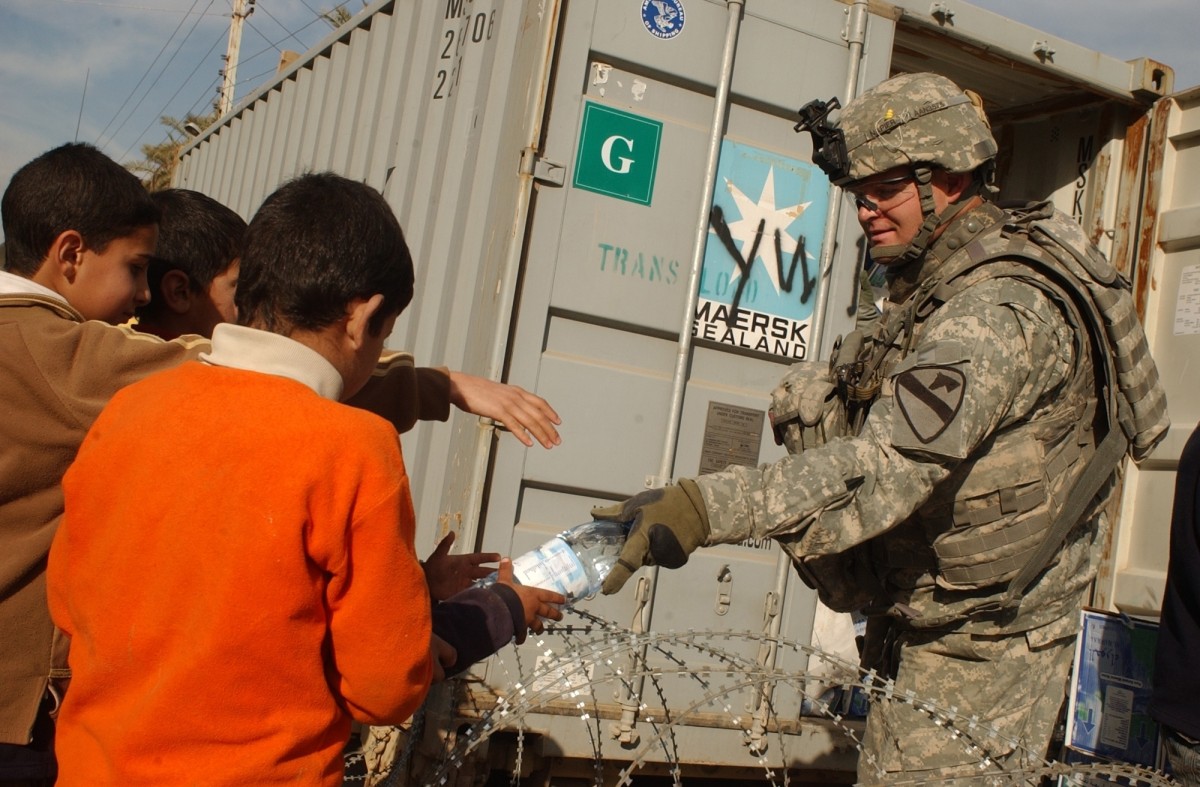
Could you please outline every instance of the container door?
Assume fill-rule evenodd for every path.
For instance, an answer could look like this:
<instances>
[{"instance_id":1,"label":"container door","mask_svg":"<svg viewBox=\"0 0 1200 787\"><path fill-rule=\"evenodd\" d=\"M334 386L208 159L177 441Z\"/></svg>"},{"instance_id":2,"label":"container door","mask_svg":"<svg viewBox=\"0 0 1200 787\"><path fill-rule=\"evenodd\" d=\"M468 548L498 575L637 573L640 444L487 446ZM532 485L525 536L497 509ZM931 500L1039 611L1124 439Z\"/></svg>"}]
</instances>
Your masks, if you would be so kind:
<instances>
[{"instance_id":1,"label":"container door","mask_svg":"<svg viewBox=\"0 0 1200 787\"><path fill-rule=\"evenodd\" d=\"M685 18L661 19L652 3L593 1L566 4L542 156L566 172L562 187L541 185L535 194L509 371L511 379L531 380L563 416L563 444L551 451L525 451L508 439L497 445L482 548L516 555L589 518L589 510L656 485L664 450L678 341L699 219L706 153L728 16L724 2L687 2ZM798 106L811 98L841 95L847 78L846 7L838 2L809 3L801 17L790 0L749 3L740 27L730 106L707 237L691 357L672 478L719 470L730 463L755 464L781 458L766 417L770 391L794 360L827 358L827 344L853 326L860 254L857 225L847 203L835 207L842 216L837 263L825 277L818 270L830 198L828 180L810 161L810 139L793 132ZM780 552L773 540L700 550L682 570L660 572L653 612L653 631L761 632L770 615L783 615L782 637L809 644L816 598L790 570L786 594L773 598ZM726 743L678 756L687 762L755 762L739 741L747 710L742 703L728 713L703 706ZM869 84L884 79L891 40L891 22L871 16L860 79ZM633 581L620 595L588 601L587 610L628 627L635 609ZM560 722L552 734L567 756L592 756L588 725ZM684 709L707 691L701 682L672 681L672 708ZM799 696L794 690L776 699L771 719L799 720ZM720 647L752 661L759 655L757 640L720 638ZM678 656L699 672L716 660L694 650L653 657ZM825 313L814 310L822 289L827 291ZM648 688L643 700L655 708L655 694ZM611 688L597 699L611 705ZM812 342L820 327L822 348Z\"/></svg>"},{"instance_id":2,"label":"container door","mask_svg":"<svg viewBox=\"0 0 1200 787\"><path fill-rule=\"evenodd\" d=\"M1097 606L1155 618L1160 612L1166 570L1175 475L1182 447L1200 419L1200 404L1195 393L1200 385L1200 263L1200 90L1192 90L1161 100L1155 109L1148 154L1145 202L1141 212L1145 222L1144 251L1138 256L1146 264L1135 280L1137 297L1150 346L1166 391L1171 422L1170 432L1151 457L1138 468L1131 465L1126 479L1121 515L1114 533L1112 552L1097 590Z\"/></svg>"}]
</instances>

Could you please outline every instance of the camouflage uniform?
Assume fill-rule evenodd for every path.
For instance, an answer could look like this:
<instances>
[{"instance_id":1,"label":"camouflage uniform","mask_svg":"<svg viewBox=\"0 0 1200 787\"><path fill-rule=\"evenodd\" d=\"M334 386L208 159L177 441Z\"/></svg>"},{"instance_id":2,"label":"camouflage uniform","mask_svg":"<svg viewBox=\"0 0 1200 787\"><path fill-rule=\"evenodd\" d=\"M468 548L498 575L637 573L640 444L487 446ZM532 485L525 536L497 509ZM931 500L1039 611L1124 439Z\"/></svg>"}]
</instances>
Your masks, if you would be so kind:
<instances>
[{"instance_id":1,"label":"camouflage uniform","mask_svg":"<svg viewBox=\"0 0 1200 787\"><path fill-rule=\"evenodd\" d=\"M1077 467L1094 452L1098 440L1092 347L1108 347L1106 336L1093 336L1061 287L1017 263L1012 275L996 276L989 264L963 274L957 287L934 298L935 284L964 269L970 253L1013 218L988 201L945 210L948 221L936 235L937 221L914 248L892 250L903 262L889 267L889 303L865 351L880 354L881 389L859 431L759 468L736 467L694 479L707 511L710 545L770 536L779 542L826 603L838 610L865 609L869 619L863 666L895 679L896 695L935 703L932 712L902 699L880 701L871 707L859 771L860 781L874 783L902 771L911 779L973 779L1044 758L1063 698L1081 603L1097 571L1109 525L1102 511L1116 485L1109 477L1018 605L1004 610L996 603L1045 535ZM876 138L897 131L886 152L902 149L917 161L939 160L920 152L955 138L942 124L960 125L974 108L968 99L947 104L942 83L928 100L913 92L928 75L891 79L842 113L851 165L845 183L897 166L876 160L848 121L851 111L908 91L901 118L923 122L888 128L892 110L874 125ZM938 164L954 171L973 171L996 153L989 132L963 161ZM969 733L955 737L939 724L938 715L952 714L951 727Z\"/></svg>"}]
</instances>

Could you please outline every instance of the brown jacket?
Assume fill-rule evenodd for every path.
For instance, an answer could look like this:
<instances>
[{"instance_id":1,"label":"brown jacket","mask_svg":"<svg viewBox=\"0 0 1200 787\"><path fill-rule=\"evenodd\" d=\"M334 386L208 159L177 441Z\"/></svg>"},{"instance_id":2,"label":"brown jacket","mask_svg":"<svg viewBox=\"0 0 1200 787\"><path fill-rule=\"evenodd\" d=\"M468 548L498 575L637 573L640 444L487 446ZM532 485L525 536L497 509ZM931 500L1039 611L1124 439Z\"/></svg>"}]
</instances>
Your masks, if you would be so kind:
<instances>
[{"instance_id":1,"label":"brown jacket","mask_svg":"<svg viewBox=\"0 0 1200 787\"><path fill-rule=\"evenodd\" d=\"M124 386L147 375L195 357L209 348L207 340L192 336L166 342L152 336L83 319L73 308L52 298L34 294L0 294L0 399L4 411L0 421L0 743L26 744L41 701L52 680L62 689L68 677L66 656L68 642L52 625L46 603L45 568L50 544L63 512L61 479L89 428L111 396ZM416 369L407 354L388 354L369 386L352 401L391 420L402 432L418 420L446 420L449 412L449 378L443 369ZM187 416L186 403L180 403L180 415Z\"/></svg>"}]
</instances>

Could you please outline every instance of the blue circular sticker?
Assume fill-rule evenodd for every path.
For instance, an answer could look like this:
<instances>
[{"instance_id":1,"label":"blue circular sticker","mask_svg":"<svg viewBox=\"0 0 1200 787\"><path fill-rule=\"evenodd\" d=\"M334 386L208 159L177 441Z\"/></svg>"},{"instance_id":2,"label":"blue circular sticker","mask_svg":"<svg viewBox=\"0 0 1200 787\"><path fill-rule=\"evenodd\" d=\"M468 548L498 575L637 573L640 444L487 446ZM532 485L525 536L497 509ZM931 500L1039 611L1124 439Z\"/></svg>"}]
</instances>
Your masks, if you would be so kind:
<instances>
[{"instance_id":1,"label":"blue circular sticker","mask_svg":"<svg viewBox=\"0 0 1200 787\"><path fill-rule=\"evenodd\" d=\"M681 0L643 0L641 12L644 25L649 32L660 39L670 39L676 37L683 29L685 18L684 9Z\"/></svg>"}]
</instances>

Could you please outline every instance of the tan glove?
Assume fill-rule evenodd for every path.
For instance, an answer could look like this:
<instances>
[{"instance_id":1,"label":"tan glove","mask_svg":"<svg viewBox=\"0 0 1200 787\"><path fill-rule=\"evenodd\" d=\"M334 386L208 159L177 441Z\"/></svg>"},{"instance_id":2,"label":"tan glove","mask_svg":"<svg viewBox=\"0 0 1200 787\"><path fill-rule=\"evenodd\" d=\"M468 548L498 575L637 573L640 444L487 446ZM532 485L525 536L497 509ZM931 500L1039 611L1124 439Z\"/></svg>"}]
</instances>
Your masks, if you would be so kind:
<instances>
[{"instance_id":1,"label":"tan glove","mask_svg":"<svg viewBox=\"0 0 1200 787\"><path fill-rule=\"evenodd\" d=\"M592 509L593 519L633 523L618 560L603 583L602 593L608 595L618 592L632 574L644 565L657 565L673 569L684 566L691 552L706 543L710 532L707 514L699 489L692 479L680 479L677 485L642 492L621 503Z\"/></svg>"}]
</instances>

